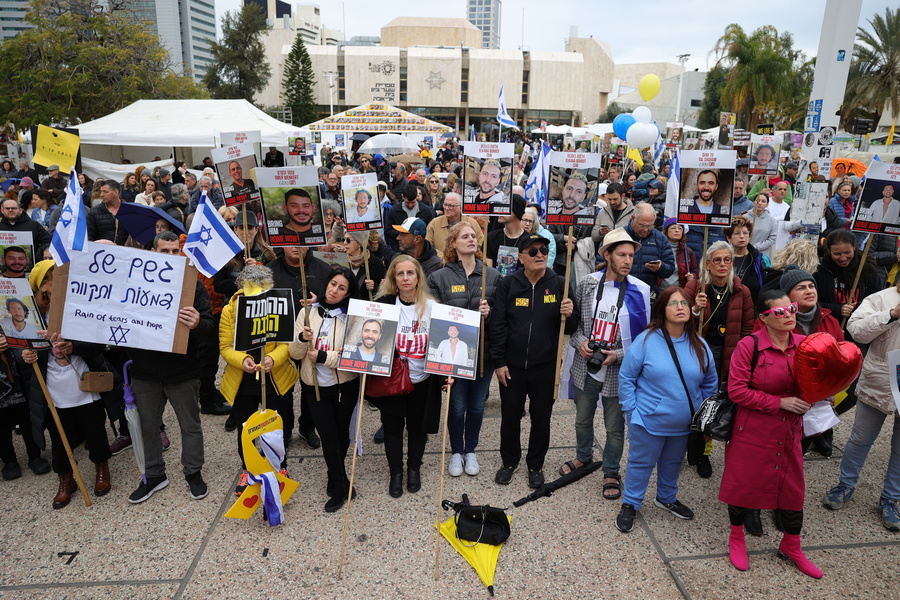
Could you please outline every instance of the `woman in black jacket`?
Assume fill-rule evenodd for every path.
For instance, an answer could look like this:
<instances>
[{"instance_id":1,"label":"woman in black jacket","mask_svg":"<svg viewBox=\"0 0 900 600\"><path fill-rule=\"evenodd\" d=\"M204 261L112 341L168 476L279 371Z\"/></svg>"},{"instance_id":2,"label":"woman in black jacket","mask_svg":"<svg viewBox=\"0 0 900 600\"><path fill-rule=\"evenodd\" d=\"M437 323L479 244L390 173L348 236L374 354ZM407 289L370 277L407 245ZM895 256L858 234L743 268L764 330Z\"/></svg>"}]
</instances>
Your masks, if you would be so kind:
<instances>
[{"instance_id":1,"label":"woman in black jacket","mask_svg":"<svg viewBox=\"0 0 900 600\"><path fill-rule=\"evenodd\" d=\"M363 252L362 240L370 237L368 232L351 233L347 231L341 239L335 241L335 250L347 252L350 263L350 269L355 277L357 286L356 298L362 300L369 301L380 286L385 275L386 270L384 264L369 251ZM368 278L366 266L363 261L368 262Z\"/></svg>"},{"instance_id":2,"label":"woman in black jacket","mask_svg":"<svg viewBox=\"0 0 900 600\"><path fill-rule=\"evenodd\" d=\"M840 320L848 318L865 297L884 288L883 278L869 259L864 266L856 289L851 299L850 294L862 257L862 253L857 246L857 240L853 233L845 229L837 229L828 235L825 242L825 253L814 276L821 306L830 310L833 315Z\"/></svg>"}]
</instances>

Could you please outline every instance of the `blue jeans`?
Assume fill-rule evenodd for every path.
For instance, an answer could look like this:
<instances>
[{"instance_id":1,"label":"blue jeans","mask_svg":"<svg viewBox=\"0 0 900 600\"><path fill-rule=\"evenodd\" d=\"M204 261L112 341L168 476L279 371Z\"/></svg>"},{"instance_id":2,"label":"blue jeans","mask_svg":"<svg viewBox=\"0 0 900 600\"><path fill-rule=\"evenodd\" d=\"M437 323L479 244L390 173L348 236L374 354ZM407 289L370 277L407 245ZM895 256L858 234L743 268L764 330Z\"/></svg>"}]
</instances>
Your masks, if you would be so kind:
<instances>
[{"instance_id":1,"label":"blue jeans","mask_svg":"<svg viewBox=\"0 0 900 600\"><path fill-rule=\"evenodd\" d=\"M581 390L576 386L574 390L574 400L576 407L576 459L583 463L591 462L593 455L594 432L593 423L602 383L587 374ZM604 422L606 430L606 440L603 451L603 469L605 475L618 475L624 447L625 422L618 397L602 396Z\"/></svg>"},{"instance_id":2,"label":"blue jeans","mask_svg":"<svg viewBox=\"0 0 900 600\"><path fill-rule=\"evenodd\" d=\"M850 437L844 451L840 467L841 473L839 482L855 488L858 483L860 474L872 446L880 432L887 415L881 411L862 402L857 402L855 419ZM894 417L891 445L891 452L885 477L882 497L896 502L900 500L900 420Z\"/></svg>"},{"instance_id":3,"label":"blue jeans","mask_svg":"<svg viewBox=\"0 0 900 600\"><path fill-rule=\"evenodd\" d=\"M623 488L622 503L633 505L638 511L643 501L654 466L657 471L657 496L661 502L670 503L677 499L678 477L687 446L688 434L677 436L659 436L649 433L643 426L629 423L629 453L627 463L627 473Z\"/></svg>"},{"instance_id":4,"label":"blue jeans","mask_svg":"<svg viewBox=\"0 0 900 600\"><path fill-rule=\"evenodd\" d=\"M484 375L473 380L459 378L455 378L451 389L449 410L448 429L452 454L461 454L474 453L479 441L480 431L482 425L485 405L493 375L493 369L485 368Z\"/></svg>"}]
</instances>

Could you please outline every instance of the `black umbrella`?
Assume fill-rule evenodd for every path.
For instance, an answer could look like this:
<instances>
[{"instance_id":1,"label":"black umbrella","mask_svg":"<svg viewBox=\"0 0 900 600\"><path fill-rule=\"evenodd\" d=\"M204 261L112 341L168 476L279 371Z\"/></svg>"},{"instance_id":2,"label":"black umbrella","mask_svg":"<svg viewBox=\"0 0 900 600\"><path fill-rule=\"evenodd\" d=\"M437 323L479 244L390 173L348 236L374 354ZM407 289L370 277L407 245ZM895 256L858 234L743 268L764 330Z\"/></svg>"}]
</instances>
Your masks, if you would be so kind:
<instances>
[{"instance_id":1,"label":"black umbrella","mask_svg":"<svg viewBox=\"0 0 900 600\"><path fill-rule=\"evenodd\" d=\"M519 507L531 501L547 496L551 496L553 492L569 484L579 480L589 474L599 469L602 465L602 461L597 460L573 470L559 478L551 482L543 484L529 495L513 503L514 507Z\"/></svg>"},{"instance_id":2,"label":"black umbrella","mask_svg":"<svg viewBox=\"0 0 900 600\"><path fill-rule=\"evenodd\" d=\"M153 241L156 235L156 222L162 218L172 225L173 230L177 233L186 233L183 225L158 207L152 207L132 202L122 202L115 218L126 230L135 241L145 246Z\"/></svg>"},{"instance_id":3,"label":"black umbrella","mask_svg":"<svg viewBox=\"0 0 900 600\"><path fill-rule=\"evenodd\" d=\"M450 131L443 133L440 137L441 139L450 138L454 138L456 137L456 133L452 131Z\"/></svg>"},{"instance_id":4,"label":"black umbrella","mask_svg":"<svg viewBox=\"0 0 900 600\"><path fill-rule=\"evenodd\" d=\"M749 164L749 158L741 158L743 159L738 159L736 162L736 166L740 167L741 166L748 166Z\"/></svg>"},{"instance_id":5,"label":"black umbrella","mask_svg":"<svg viewBox=\"0 0 900 600\"><path fill-rule=\"evenodd\" d=\"M351 137L351 141L362 141L360 142L367 140L370 136L369 134L361 133L356 133Z\"/></svg>"}]
</instances>

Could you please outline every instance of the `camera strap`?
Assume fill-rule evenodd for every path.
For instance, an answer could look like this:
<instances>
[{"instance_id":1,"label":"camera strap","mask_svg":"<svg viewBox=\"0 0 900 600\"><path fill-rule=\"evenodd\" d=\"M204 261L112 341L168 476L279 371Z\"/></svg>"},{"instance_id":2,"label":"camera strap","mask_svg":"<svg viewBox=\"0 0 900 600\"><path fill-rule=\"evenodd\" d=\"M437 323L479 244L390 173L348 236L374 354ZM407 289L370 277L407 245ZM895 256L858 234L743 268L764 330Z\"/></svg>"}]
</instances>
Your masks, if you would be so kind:
<instances>
[{"instance_id":1,"label":"camera strap","mask_svg":"<svg viewBox=\"0 0 900 600\"><path fill-rule=\"evenodd\" d=\"M603 271L603 277L600 279L596 293L595 302L592 318L590 325L590 339L593 340L594 336L594 325L596 321L600 303L604 293L605 289L606 276L609 269ZM614 323L617 327L619 320L619 314L623 305L627 284L627 275L621 283L616 304L616 313Z\"/></svg>"}]
</instances>

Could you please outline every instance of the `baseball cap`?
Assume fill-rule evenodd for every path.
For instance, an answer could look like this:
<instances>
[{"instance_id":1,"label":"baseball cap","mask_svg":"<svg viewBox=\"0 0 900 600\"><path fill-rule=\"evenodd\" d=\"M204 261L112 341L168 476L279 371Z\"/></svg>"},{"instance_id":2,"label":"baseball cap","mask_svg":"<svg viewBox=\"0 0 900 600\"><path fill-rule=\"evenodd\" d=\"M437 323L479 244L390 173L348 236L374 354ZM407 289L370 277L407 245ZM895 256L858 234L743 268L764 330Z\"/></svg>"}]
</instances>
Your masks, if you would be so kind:
<instances>
[{"instance_id":1,"label":"baseball cap","mask_svg":"<svg viewBox=\"0 0 900 600\"><path fill-rule=\"evenodd\" d=\"M523 234L518 239L516 245L518 252L523 252L531 245L540 242L549 247L549 241L545 238L537 234Z\"/></svg>"},{"instance_id":2,"label":"baseball cap","mask_svg":"<svg viewBox=\"0 0 900 600\"><path fill-rule=\"evenodd\" d=\"M427 228L425 224L421 219L414 217L409 217L399 225L393 225L394 229L402 233L408 233L419 236L425 237L427 232Z\"/></svg>"},{"instance_id":3,"label":"baseball cap","mask_svg":"<svg viewBox=\"0 0 900 600\"><path fill-rule=\"evenodd\" d=\"M657 180L655 180L649 184L649 187L656 189L660 191L665 191L666 187L661 181Z\"/></svg>"}]
</instances>

